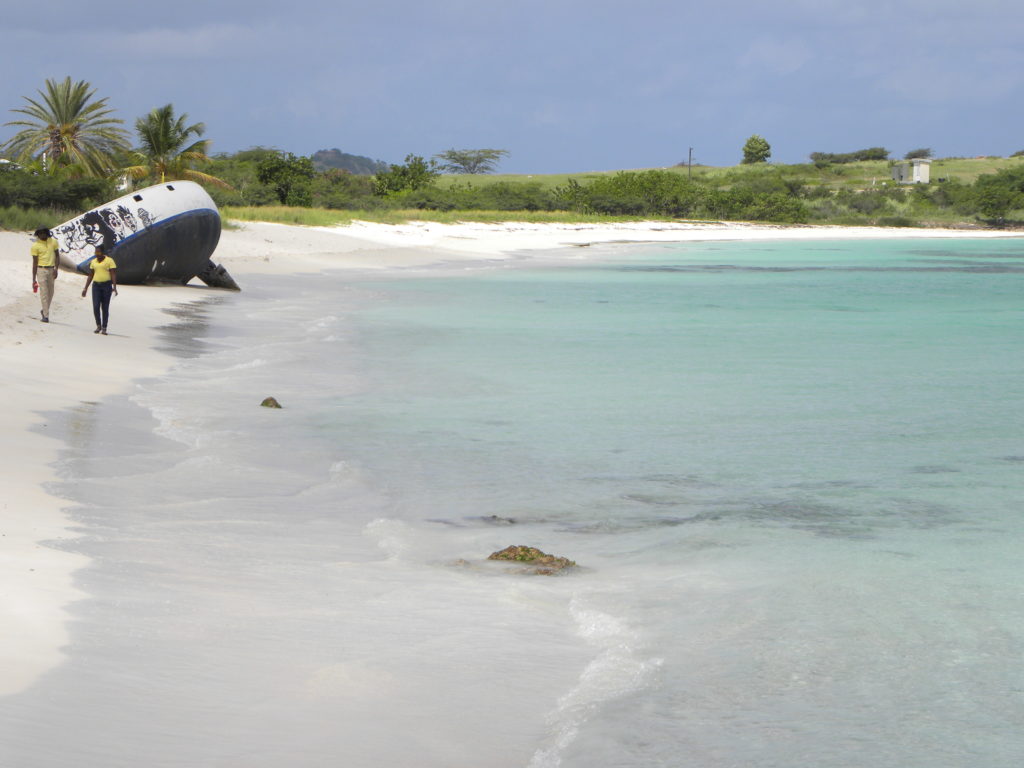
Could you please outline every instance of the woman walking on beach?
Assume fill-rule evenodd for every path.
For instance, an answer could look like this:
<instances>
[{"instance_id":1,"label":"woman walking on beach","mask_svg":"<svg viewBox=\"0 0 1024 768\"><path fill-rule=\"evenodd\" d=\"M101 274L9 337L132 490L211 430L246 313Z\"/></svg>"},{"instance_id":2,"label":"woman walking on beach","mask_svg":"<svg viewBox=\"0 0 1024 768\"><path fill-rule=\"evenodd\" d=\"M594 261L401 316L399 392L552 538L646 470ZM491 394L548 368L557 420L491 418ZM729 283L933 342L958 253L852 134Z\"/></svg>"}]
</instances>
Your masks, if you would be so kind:
<instances>
[{"instance_id":1,"label":"woman walking on beach","mask_svg":"<svg viewBox=\"0 0 1024 768\"><path fill-rule=\"evenodd\" d=\"M112 258L107 255L104 246L98 244L95 248L95 255L87 265L88 273L87 280L82 292L84 298L91 282L92 285L92 297L93 309L96 326L94 333L100 333L107 336L107 328L111 295L117 295L116 272L116 264Z\"/></svg>"},{"instance_id":2,"label":"woman walking on beach","mask_svg":"<svg viewBox=\"0 0 1024 768\"><path fill-rule=\"evenodd\" d=\"M41 322L49 323L49 311L53 295L54 281L57 276L58 271L59 249L58 244L49 229L41 228L35 231L36 242L31 245L33 290L39 293L41 304Z\"/></svg>"}]
</instances>

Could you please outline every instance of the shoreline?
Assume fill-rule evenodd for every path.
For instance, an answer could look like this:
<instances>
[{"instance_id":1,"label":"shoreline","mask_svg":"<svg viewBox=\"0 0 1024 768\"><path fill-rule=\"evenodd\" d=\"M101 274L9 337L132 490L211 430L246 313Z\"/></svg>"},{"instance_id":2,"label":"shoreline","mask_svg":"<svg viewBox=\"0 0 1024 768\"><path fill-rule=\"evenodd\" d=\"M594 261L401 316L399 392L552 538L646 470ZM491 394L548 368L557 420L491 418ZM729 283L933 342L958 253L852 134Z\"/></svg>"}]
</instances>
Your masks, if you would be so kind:
<instances>
[{"instance_id":1,"label":"shoreline","mask_svg":"<svg viewBox=\"0 0 1024 768\"><path fill-rule=\"evenodd\" d=\"M380 224L356 220L346 227L330 228L312 228L318 231L341 231L389 245L433 248L495 256L530 250L556 250L560 248L599 245L725 241L774 241L910 239L975 239L1024 237L1024 232L930 228L853 227L829 225L793 225L738 222L713 222L709 223L646 221L600 224L579 224L508 222L499 224L467 222L456 224L429 222L411 222L400 225Z\"/></svg>"},{"instance_id":2,"label":"shoreline","mask_svg":"<svg viewBox=\"0 0 1024 768\"><path fill-rule=\"evenodd\" d=\"M92 334L91 302L80 297L85 277L63 271L57 281L50 325L40 324L38 297L30 292L29 236L21 233L0 232L0 363L3 367L5 408L0 425L6 437L1 471L6 491L0 528L0 622L9 629L0 638L0 696L18 693L61 662L68 638L68 605L87 596L75 587L75 573L90 562L85 556L49 547L45 542L75 538L67 500L47 494L46 484L57 478L60 443L47 434L46 415L129 391L137 380L163 375L173 367L177 358L157 349L159 327L168 324L167 308L219 294L217 290L194 286L125 286L112 304L109 338ZM392 225L358 222L336 228L248 222L224 232L214 257L243 285L246 274L314 274L326 269L371 270L408 269L446 262L520 258L527 251L562 252L567 258L579 258L579 248L595 245L719 241L906 239L1022 237L1020 233L984 231L645 222L622 224L443 224L428 222Z\"/></svg>"}]
</instances>

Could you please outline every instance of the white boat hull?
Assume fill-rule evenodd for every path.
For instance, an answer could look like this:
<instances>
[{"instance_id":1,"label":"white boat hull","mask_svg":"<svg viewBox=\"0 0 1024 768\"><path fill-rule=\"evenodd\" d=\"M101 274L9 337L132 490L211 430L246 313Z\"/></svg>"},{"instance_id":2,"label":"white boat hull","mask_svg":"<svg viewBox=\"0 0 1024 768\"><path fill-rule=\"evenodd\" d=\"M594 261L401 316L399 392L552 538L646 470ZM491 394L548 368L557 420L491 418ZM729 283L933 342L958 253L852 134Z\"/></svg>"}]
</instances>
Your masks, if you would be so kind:
<instances>
[{"instance_id":1,"label":"white boat hull","mask_svg":"<svg viewBox=\"0 0 1024 768\"><path fill-rule=\"evenodd\" d=\"M155 282L186 283L197 275L208 284L238 289L227 273L210 260L221 235L221 221L215 203L201 186L192 182L175 180L135 191L97 207L52 229L60 247L62 266L83 273L98 244L102 244L117 264L118 283L127 284Z\"/></svg>"}]
</instances>

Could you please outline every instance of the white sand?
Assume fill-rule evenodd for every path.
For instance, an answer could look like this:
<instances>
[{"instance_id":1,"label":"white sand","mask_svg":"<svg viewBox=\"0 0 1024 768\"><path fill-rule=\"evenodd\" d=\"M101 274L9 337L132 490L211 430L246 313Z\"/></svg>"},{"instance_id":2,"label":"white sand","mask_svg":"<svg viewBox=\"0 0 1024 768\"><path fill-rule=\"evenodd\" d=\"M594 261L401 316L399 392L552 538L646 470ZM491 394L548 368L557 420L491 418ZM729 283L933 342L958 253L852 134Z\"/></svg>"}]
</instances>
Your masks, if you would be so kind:
<instances>
[{"instance_id":1,"label":"white sand","mask_svg":"<svg viewBox=\"0 0 1024 768\"><path fill-rule=\"evenodd\" d=\"M74 588L74 572L88 563L85 557L47 546L45 542L74 539L64 500L48 495L42 486L56 477L59 442L47 435L46 414L129 390L134 380L166 372L174 360L155 350L156 328L171 321L162 309L209 295L204 287L122 287L111 303L110 337L94 335L90 299L79 296L86 278L65 271L57 280L50 324L40 323L38 297L32 293L28 234L0 232L0 364L5 408L0 416L0 488L0 696L21 691L62 660L62 646L68 642L66 606L84 596ZM225 231L215 257L245 289L245 274L317 272L325 268L388 269L474 258L502 258L514 252L616 242L675 242L679 241L1011 236L1001 232L749 225L642 223L603 225L533 224L456 224L413 223L397 227L359 222L345 228L303 228L271 224L244 224L240 229ZM566 256L579 256L574 248L565 250Z\"/></svg>"},{"instance_id":2,"label":"white sand","mask_svg":"<svg viewBox=\"0 0 1024 768\"><path fill-rule=\"evenodd\" d=\"M587 224L539 224L512 222L499 224L465 223L454 225L425 222L414 222L402 225L383 225L357 221L345 230L349 234L396 246L428 247L463 253L499 255L515 251L616 243L762 240L879 239L925 238L1004 237L1016 235L1004 231L900 228L772 225L747 223L677 223L652 221L593 225Z\"/></svg>"}]
</instances>

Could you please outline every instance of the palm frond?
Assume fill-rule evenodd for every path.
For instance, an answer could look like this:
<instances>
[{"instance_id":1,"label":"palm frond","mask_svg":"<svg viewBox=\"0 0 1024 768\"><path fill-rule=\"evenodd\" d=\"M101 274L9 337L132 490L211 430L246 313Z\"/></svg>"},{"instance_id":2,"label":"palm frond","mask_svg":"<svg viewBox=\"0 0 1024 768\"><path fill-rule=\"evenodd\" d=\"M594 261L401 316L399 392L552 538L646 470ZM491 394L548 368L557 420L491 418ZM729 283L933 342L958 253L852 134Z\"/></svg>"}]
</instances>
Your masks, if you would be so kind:
<instances>
[{"instance_id":1,"label":"palm frond","mask_svg":"<svg viewBox=\"0 0 1024 768\"><path fill-rule=\"evenodd\" d=\"M188 114L175 115L172 103L152 110L146 115L137 119L135 123L136 132L139 138L139 147L133 154L135 167L144 166L147 170L143 176L160 181L176 179L189 179L205 183L231 188L226 182L211 175L198 171L196 167L211 162L208 153L210 141L201 139L189 142L194 137L200 136L206 131L203 123L187 124Z\"/></svg>"},{"instance_id":2,"label":"palm frond","mask_svg":"<svg viewBox=\"0 0 1024 768\"><path fill-rule=\"evenodd\" d=\"M70 76L61 81L47 79L43 90L38 91L39 99L25 97L26 106L10 110L29 119L12 120L5 125L22 128L4 144L3 148L20 161L45 160L43 165L62 167L75 175L106 176L115 168L114 156L128 148L127 132L119 126L124 122L113 116L106 99L94 99L95 91L85 80L72 83Z\"/></svg>"}]
</instances>

